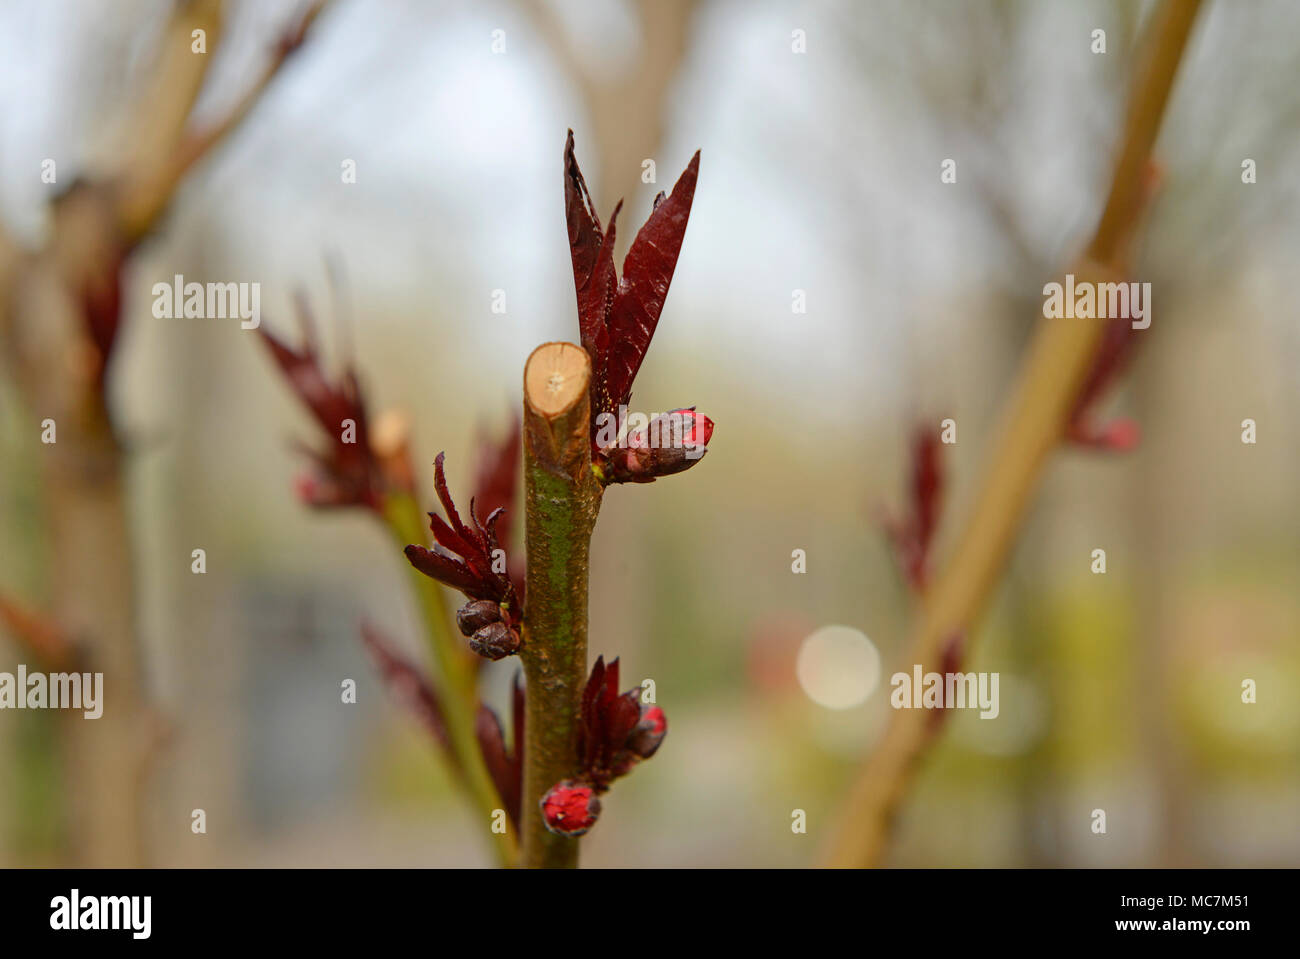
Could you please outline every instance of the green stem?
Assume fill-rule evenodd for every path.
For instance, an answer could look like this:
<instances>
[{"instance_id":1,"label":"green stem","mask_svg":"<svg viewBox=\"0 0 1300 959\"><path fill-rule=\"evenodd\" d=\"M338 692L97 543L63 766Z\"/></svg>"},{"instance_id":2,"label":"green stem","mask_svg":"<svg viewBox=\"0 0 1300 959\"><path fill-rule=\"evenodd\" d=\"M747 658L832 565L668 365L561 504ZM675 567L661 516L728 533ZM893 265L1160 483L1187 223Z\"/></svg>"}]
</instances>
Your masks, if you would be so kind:
<instances>
[{"instance_id":1,"label":"green stem","mask_svg":"<svg viewBox=\"0 0 1300 959\"><path fill-rule=\"evenodd\" d=\"M408 570L425 624L429 647L436 669L434 681L450 743L453 761L477 810L488 825L494 821L496 811L505 808L485 765L475 730L479 702L475 672L463 640L451 626L451 617L442 586L413 568ZM392 535L400 546L427 543L424 518L414 498L407 494L392 494L386 499L384 515ZM494 850L500 866L514 866L518 853L516 838L508 825L505 833L492 832Z\"/></svg>"},{"instance_id":2,"label":"green stem","mask_svg":"<svg viewBox=\"0 0 1300 959\"><path fill-rule=\"evenodd\" d=\"M578 866L579 840L550 833L541 816L540 799L553 784L578 773L576 740L582 690L586 679L589 548L603 489L591 469L589 383L590 364L585 352L573 344L553 343L537 348L525 369L525 430L524 434L527 588L521 657L527 683L526 741L521 824L523 866L534 868L570 868Z\"/></svg>"}]
</instances>

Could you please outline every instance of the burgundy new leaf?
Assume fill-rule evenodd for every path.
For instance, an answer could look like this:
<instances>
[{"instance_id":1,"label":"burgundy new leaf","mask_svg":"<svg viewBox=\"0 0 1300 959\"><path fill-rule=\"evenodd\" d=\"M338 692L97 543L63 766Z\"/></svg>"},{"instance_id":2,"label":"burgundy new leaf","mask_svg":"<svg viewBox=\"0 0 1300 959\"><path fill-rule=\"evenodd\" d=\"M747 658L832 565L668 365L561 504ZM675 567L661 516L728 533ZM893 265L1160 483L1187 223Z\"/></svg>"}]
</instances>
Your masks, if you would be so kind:
<instances>
[{"instance_id":1,"label":"burgundy new leaf","mask_svg":"<svg viewBox=\"0 0 1300 959\"><path fill-rule=\"evenodd\" d=\"M317 468L299 486L300 496L312 506L360 505L379 510L384 486L383 470L371 445L366 408L357 377L350 367L344 369L337 383L332 383L323 370L317 351L313 326L307 305L299 300L299 317L303 330L303 347L299 350L293 349L261 325L258 332L293 391L309 410L330 442L323 451L309 450Z\"/></svg>"},{"instance_id":2,"label":"burgundy new leaf","mask_svg":"<svg viewBox=\"0 0 1300 959\"><path fill-rule=\"evenodd\" d=\"M617 659L606 665L602 656L597 659L581 697L578 737L579 774L553 784L540 802L547 829L559 835L577 837L588 831L600 814L601 804L598 797L609 789L614 780L626 774L640 762L651 757L658 749L667 731L666 718L658 706L643 706L640 701L641 690L638 686L619 694L619 663Z\"/></svg>"},{"instance_id":3,"label":"burgundy new leaf","mask_svg":"<svg viewBox=\"0 0 1300 959\"><path fill-rule=\"evenodd\" d=\"M628 402L634 379L645 357L665 302L688 222L698 174L699 156L698 150L668 196L660 195L650 216L633 241L624 262L622 279L618 278L613 261L616 231L615 224L622 201L616 206L607 231L603 230L575 157L573 136L570 130L565 147L565 190L566 212L582 345L592 359L593 371L591 390L594 440L597 418L603 413L616 413L619 406Z\"/></svg>"},{"instance_id":4,"label":"burgundy new leaf","mask_svg":"<svg viewBox=\"0 0 1300 959\"><path fill-rule=\"evenodd\" d=\"M648 220L636 236L623 264L623 275L608 316L607 327L609 338L608 357L604 375L613 410L629 400L633 382L648 349L665 302L687 226L698 174L699 156L698 150L668 196L657 203Z\"/></svg>"},{"instance_id":5,"label":"burgundy new leaf","mask_svg":"<svg viewBox=\"0 0 1300 959\"><path fill-rule=\"evenodd\" d=\"M598 793L606 791L613 780L627 773L641 760L653 755L666 731L666 721L658 706L642 706L640 686L619 693L619 663L617 659L607 665L599 656L583 692L578 737L578 753L582 771L581 781L592 785Z\"/></svg>"},{"instance_id":6,"label":"burgundy new leaf","mask_svg":"<svg viewBox=\"0 0 1300 959\"><path fill-rule=\"evenodd\" d=\"M565 152L565 193L566 217L578 304L581 344L594 358L597 336L604 330L606 316L617 282L612 257L614 234L613 224L619 208L611 220L610 236L607 241L594 205L576 160L573 134L571 129L567 136Z\"/></svg>"},{"instance_id":7,"label":"burgundy new leaf","mask_svg":"<svg viewBox=\"0 0 1300 959\"><path fill-rule=\"evenodd\" d=\"M942 503L944 486L940 440L931 426L918 426L912 439L908 493L909 497L909 512L904 520L886 520L886 530L894 545L896 557L908 583L917 590L923 589L928 579L931 547Z\"/></svg>"},{"instance_id":8,"label":"burgundy new leaf","mask_svg":"<svg viewBox=\"0 0 1300 959\"><path fill-rule=\"evenodd\" d=\"M521 423L517 412L504 437L496 443L486 438L482 439L474 496L479 509L489 516L500 511L496 532L501 543L508 547L512 541L513 522L522 472L520 466L522 447ZM508 569L521 609L524 599L525 572L521 557L517 554L511 557Z\"/></svg>"},{"instance_id":9,"label":"burgundy new leaf","mask_svg":"<svg viewBox=\"0 0 1300 959\"><path fill-rule=\"evenodd\" d=\"M481 448L476 477L474 498L479 509L489 516L499 508L508 511L503 517L498 530L501 540L509 542L508 527L510 512L514 510L520 472L521 434L519 415L516 413L504 437L499 442L493 442L485 436L481 442Z\"/></svg>"},{"instance_id":10,"label":"burgundy new leaf","mask_svg":"<svg viewBox=\"0 0 1300 959\"><path fill-rule=\"evenodd\" d=\"M966 644L964 631L958 631L949 636L942 649L939 671L945 676L960 673ZM941 702L940 708L931 712L928 718L928 729L931 734L935 734L947 718L953 704Z\"/></svg>"},{"instance_id":11,"label":"burgundy new leaf","mask_svg":"<svg viewBox=\"0 0 1300 959\"><path fill-rule=\"evenodd\" d=\"M496 526L505 510L501 508L495 509L484 522L479 520L475 500L470 501L470 525L463 521L448 491L444 468L445 454L439 453L435 463L435 489L448 519L429 513L435 544L432 550L417 544L408 545L405 550L408 561L421 572L463 593L473 600L491 600L500 606L507 626L512 630L519 625L522 609L506 564L502 562L504 553L497 536Z\"/></svg>"}]
</instances>

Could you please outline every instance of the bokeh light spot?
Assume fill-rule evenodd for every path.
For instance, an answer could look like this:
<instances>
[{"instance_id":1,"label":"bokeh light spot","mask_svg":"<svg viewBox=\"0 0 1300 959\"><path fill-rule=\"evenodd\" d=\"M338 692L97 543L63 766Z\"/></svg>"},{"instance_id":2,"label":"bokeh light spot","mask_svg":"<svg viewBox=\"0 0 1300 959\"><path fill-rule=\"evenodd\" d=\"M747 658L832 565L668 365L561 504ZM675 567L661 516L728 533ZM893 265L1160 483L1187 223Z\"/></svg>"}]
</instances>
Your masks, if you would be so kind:
<instances>
[{"instance_id":1,"label":"bokeh light spot","mask_svg":"<svg viewBox=\"0 0 1300 959\"><path fill-rule=\"evenodd\" d=\"M848 626L830 625L817 630L803 641L796 660L796 675L802 689L817 704L830 709L847 709L862 704L875 689L880 679L881 660L877 648L863 632Z\"/></svg>"}]
</instances>

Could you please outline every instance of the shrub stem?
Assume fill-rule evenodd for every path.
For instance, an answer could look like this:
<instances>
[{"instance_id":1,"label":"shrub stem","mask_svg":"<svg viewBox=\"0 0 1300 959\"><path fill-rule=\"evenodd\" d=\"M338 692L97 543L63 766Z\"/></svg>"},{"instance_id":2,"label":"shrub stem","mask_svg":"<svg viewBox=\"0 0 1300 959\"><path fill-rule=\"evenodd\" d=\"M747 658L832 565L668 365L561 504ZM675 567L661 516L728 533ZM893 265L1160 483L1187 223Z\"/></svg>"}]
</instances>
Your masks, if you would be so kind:
<instances>
[{"instance_id":1,"label":"shrub stem","mask_svg":"<svg viewBox=\"0 0 1300 959\"><path fill-rule=\"evenodd\" d=\"M521 657L526 677L526 740L521 813L522 865L534 868L577 867L579 841L549 833L540 812L540 799L553 784L577 772L576 738L581 696L587 673L587 633L589 548L603 489L592 470L588 389L592 364L583 349L570 343L544 343L529 356L524 373L524 440L527 585Z\"/></svg>"}]
</instances>

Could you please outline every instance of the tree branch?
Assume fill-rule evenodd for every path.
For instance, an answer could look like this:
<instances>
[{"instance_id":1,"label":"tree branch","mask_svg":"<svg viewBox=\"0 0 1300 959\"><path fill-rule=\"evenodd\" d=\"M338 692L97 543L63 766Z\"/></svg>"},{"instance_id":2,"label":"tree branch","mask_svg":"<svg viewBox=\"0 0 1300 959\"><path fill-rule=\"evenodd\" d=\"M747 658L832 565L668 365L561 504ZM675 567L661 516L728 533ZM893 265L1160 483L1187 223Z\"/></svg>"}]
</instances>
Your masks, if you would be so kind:
<instances>
[{"instance_id":1,"label":"tree branch","mask_svg":"<svg viewBox=\"0 0 1300 959\"><path fill-rule=\"evenodd\" d=\"M538 804L549 787L577 772L576 739L582 689L586 679L589 546L603 491L591 468L589 379L592 363L580 347L567 343L546 343L532 352L524 371L524 436L527 584L521 655L527 684L524 768L521 825L523 837L522 864L528 867L576 867L579 841L548 832Z\"/></svg>"},{"instance_id":2,"label":"tree branch","mask_svg":"<svg viewBox=\"0 0 1300 959\"><path fill-rule=\"evenodd\" d=\"M184 117L175 126L170 140L157 156L141 161L135 173L128 174L119 196L119 218L123 232L130 240L137 240L146 233L166 208L179 184L190 169L239 126L251 112L290 55L302 46L309 28L324 8L327 0L312 0L303 15L282 34L262 71L233 107L221 118L200 129L186 131L185 124L197 92L189 98ZM192 59L207 62L215 50L210 48L207 54L186 54ZM179 42L169 33L170 43ZM184 33L187 50L189 34ZM208 42L216 42L214 34Z\"/></svg>"},{"instance_id":3,"label":"tree branch","mask_svg":"<svg viewBox=\"0 0 1300 959\"><path fill-rule=\"evenodd\" d=\"M50 241L30 254L0 234L0 337L27 415L57 422L57 442L42 445L37 461L46 508L51 610L60 627L84 643L85 669L104 673L111 693L100 720L66 723L67 788L73 851L79 865L130 867L145 862L141 773L154 742L157 723L146 705L146 684L137 634L131 531L125 486L126 458L103 398L102 374L108 351L94 339L95 298L117 288L125 254L162 209L178 181L159 174L170 165L207 73L220 28L221 0L191 0L179 4L163 35L147 93L141 101L118 178L68 191L55 203ZM207 32L208 54L192 53L190 33L198 28ZM99 305L118 321L116 302ZM160 195L149 192L160 183L167 187Z\"/></svg>"},{"instance_id":4,"label":"tree branch","mask_svg":"<svg viewBox=\"0 0 1300 959\"><path fill-rule=\"evenodd\" d=\"M919 664L927 671L940 665L944 644L957 632L973 638L970 627L981 612L1003 568L1050 451L1060 442L1079 387L1099 343L1106 319L1073 319L1041 322L1004 411L1000 436L992 452L980 493L951 560L926 597L919 621L907 646L906 664ZM1145 170L1182 54L1194 23L1200 0L1164 0L1152 16L1147 47L1132 88L1123 141L1107 203L1083 263L1075 271L1094 282L1118 278L1116 261L1136 225L1142 199ZM891 820L934 728L925 709L895 709L880 744L854 785L845 815L823 853L826 865L842 867L874 864L883 852Z\"/></svg>"}]
</instances>

